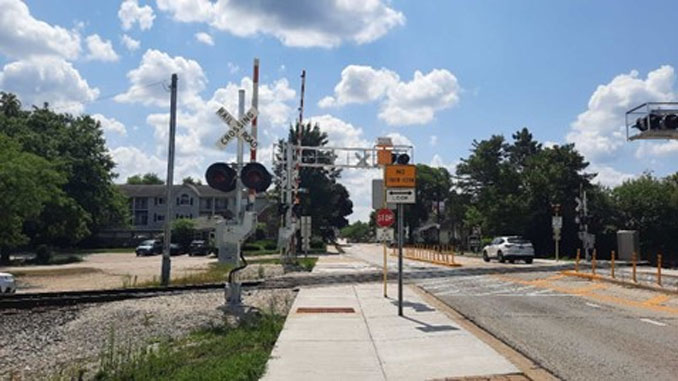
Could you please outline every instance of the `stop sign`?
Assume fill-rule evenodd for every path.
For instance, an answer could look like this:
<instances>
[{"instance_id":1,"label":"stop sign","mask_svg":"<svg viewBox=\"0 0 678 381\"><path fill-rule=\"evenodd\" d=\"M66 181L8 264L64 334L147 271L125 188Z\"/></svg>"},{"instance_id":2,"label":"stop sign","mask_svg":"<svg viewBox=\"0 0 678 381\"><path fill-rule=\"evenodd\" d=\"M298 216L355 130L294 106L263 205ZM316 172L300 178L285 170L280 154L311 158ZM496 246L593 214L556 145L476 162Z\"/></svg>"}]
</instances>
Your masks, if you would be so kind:
<instances>
[{"instance_id":1,"label":"stop sign","mask_svg":"<svg viewBox=\"0 0 678 381\"><path fill-rule=\"evenodd\" d=\"M376 214L376 222L379 227L389 227L393 224L395 220L395 216L393 212L389 209L379 209Z\"/></svg>"}]
</instances>

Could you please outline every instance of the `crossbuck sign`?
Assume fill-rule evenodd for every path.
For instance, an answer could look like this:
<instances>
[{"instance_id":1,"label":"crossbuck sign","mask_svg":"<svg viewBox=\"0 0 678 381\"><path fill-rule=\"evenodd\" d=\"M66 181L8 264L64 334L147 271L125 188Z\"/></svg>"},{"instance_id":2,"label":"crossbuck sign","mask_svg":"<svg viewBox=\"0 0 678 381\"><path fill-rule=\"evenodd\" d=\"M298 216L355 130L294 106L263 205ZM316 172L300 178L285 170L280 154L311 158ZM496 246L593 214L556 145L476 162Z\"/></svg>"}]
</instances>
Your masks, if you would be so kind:
<instances>
[{"instance_id":1,"label":"crossbuck sign","mask_svg":"<svg viewBox=\"0 0 678 381\"><path fill-rule=\"evenodd\" d=\"M256 140L247 132L246 127L258 115L258 111L256 108L252 107L246 112L240 120L237 119L233 116L224 108L220 107L216 113L231 129L221 137L217 142L217 146L223 150L232 139L238 136L242 137L244 141L248 143L252 149L256 148L258 144Z\"/></svg>"}]
</instances>

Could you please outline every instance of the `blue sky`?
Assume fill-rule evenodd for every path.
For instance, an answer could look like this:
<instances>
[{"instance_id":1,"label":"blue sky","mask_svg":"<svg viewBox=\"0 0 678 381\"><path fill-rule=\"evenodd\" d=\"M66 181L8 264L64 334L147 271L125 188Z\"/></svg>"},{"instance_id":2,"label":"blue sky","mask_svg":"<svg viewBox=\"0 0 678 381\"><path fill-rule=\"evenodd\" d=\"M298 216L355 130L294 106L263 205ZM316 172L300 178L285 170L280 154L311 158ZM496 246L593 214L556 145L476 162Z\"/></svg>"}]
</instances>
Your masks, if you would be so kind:
<instances>
[{"instance_id":1,"label":"blue sky","mask_svg":"<svg viewBox=\"0 0 678 381\"><path fill-rule=\"evenodd\" d=\"M178 72L180 93L177 170L176 178L190 175L201 177L208 164L225 156L213 144L225 127L213 115L220 104L236 112L237 89L244 86L250 98L252 59L261 58L261 138L263 161L270 161L270 145L296 117L301 69L308 70L305 116L328 130L334 145L371 145L377 136L390 134L398 141L414 144L416 162L453 168L456 162L467 155L472 141L528 127L538 140L552 144L574 143L591 163L598 181L610 186L649 170L661 175L677 171L678 144L667 142L626 142L623 126L623 111L644 101L676 101L677 96L675 67L678 55L675 21L678 3L670 1L571 0L567 1L439 1L333 0L263 1L227 0L88 1L84 0L38 1L0 0L0 89L17 93L26 106L47 101L61 111L93 113L101 121L122 182L130 174L152 171L164 175L169 94L162 88L172 71ZM378 176L378 171L345 171L344 180L357 206L352 219L365 219L369 212L369 178ZM228 147L225 158L232 159L234 148Z\"/></svg>"}]
</instances>

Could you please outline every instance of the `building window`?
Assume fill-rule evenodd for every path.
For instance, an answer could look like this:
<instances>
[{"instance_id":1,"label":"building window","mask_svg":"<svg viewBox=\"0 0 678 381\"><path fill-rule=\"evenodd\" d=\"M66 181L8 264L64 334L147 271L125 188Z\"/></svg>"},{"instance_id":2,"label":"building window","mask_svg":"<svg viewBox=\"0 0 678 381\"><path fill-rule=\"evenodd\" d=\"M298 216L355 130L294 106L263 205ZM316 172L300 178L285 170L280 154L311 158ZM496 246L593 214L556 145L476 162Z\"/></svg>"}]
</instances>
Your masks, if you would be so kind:
<instances>
[{"instance_id":1,"label":"building window","mask_svg":"<svg viewBox=\"0 0 678 381\"><path fill-rule=\"evenodd\" d=\"M177 205L192 205L192 199L186 194L182 194L181 196L177 198Z\"/></svg>"},{"instance_id":2,"label":"building window","mask_svg":"<svg viewBox=\"0 0 678 381\"><path fill-rule=\"evenodd\" d=\"M158 214L157 217L157 221L164 221L164 215L162 214Z\"/></svg>"},{"instance_id":3,"label":"building window","mask_svg":"<svg viewBox=\"0 0 678 381\"><path fill-rule=\"evenodd\" d=\"M134 199L134 209L139 210L144 210L148 209L148 198L142 197L138 197Z\"/></svg>"},{"instance_id":4,"label":"building window","mask_svg":"<svg viewBox=\"0 0 678 381\"><path fill-rule=\"evenodd\" d=\"M212 206L212 199L210 198L200 198L200 209L203 210L211 210Z\"/></svg>"},{"instance_id":5,"label":"building window","mask_svg":"<svg viewBox=\"0 0 678 381\"><path fill-rule=\"evenodd\" d=\"M134 216L134 225L139 226L143 226L148 225L148 212L146 211L135 211Z\"/></svg>"},{"instance_id":6,"label":"building window","mask_svg":"<svg viewBox=\"0 0 678 381\"><path fill-rule=\"evenodd\" d=\"M164 198L160 197L155 197L154 205L155 203L156 207L158 205L162 205L164 202Z\"/></svg>"},{"instance_id":7,"label":"building window","mask_svg":"<svg viewBox=\"0 0 678 381\"><path fill-rule=\"evenodd\" d=\"M226 209L228 205L227 198L216 198L215 201L215 209Z\"/></svg>"}]
</instances>

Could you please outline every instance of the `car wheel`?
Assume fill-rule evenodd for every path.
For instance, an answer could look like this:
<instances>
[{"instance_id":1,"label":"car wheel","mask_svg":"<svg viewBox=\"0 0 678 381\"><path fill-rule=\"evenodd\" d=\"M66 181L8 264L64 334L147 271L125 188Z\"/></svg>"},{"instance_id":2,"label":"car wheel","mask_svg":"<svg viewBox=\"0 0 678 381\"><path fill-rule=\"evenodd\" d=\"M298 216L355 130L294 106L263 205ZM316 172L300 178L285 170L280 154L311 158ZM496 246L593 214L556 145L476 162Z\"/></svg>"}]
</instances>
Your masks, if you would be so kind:
<instances>
[{"instance_id":1,"label":"car wheel","mask_svg":"<svg viewBox=\"0 0 678 381\"><path fill-rule=\"evenodd\" d=\"M526 260L525 258L525 263L530 264L534 263L533 262L533 258L527 258Z\"/></svg>"},{"instance_id":2,"label":"car wheel","mask_svg":"<svg viewBox=\"0 0 678 381\"><path fill-rule=\"evenodd\" d=\"M505 259L502 252L500 250L497 255L498 257L499 262L501 263L505 263Z\"/></svg>"},{"instance_id":3,"label":"car wheel","mask_svg":"<svg viewBox=\"0 0 678 381\"><path fill-rule=\"evenodd\" d=\"M490 262L490 259L486 251L484 251L483 254L483 260L486 262Z\"/></svg>"},{"instance_id":4,"label":"car wheel","mask_svg":"<svg viewBox=\"0 0 678 381\"><path fill-rule=\"evenodd\" d=\"M515 260L513 259L509 259L509 263L513 264L514 262L515 264Z\"/></svg>"}]
</instances>

